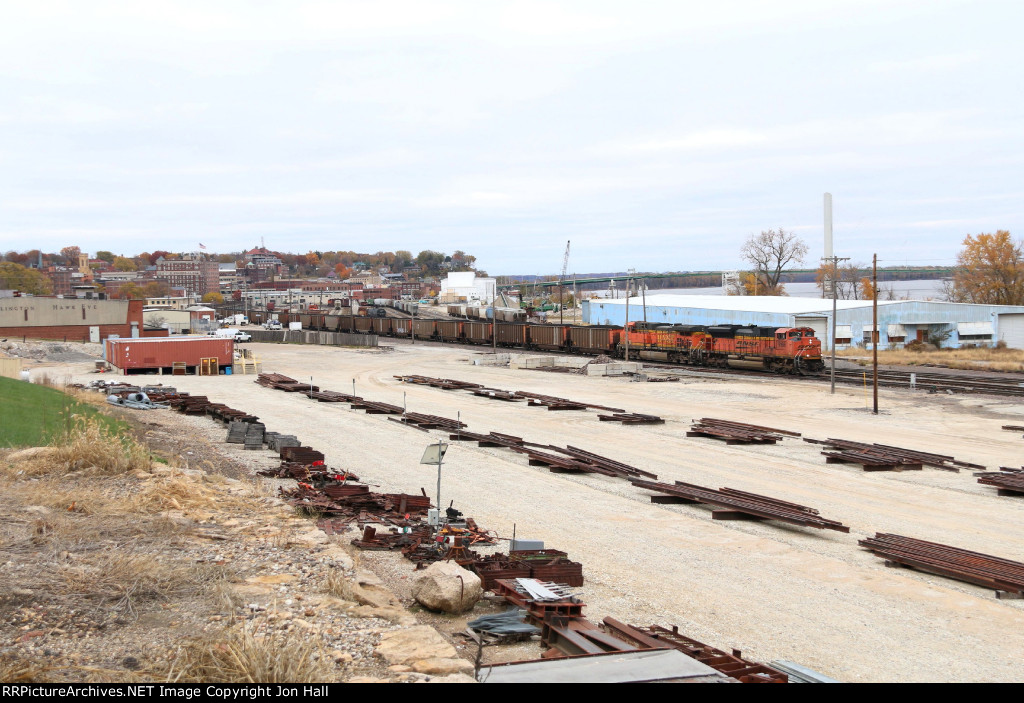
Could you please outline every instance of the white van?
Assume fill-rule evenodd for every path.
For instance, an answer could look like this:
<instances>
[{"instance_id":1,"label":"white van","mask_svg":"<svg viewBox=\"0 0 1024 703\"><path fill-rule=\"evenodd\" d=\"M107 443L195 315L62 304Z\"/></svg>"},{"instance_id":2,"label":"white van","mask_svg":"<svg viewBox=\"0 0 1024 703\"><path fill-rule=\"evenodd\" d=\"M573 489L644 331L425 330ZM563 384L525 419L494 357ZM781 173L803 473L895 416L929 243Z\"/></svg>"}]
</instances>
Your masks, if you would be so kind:
<instances>
[{"instance_id":1,"label":"white van","mask_svg":"<svg viewBox=\"0 0 1024 703\"><path fill-rule=\"evenodd\" d=\"M209 333L208 335L223 338L232 338L237 342L249 342L252 338L250 334L233 328L223 328Z\"/></svg>"}]
</instances>

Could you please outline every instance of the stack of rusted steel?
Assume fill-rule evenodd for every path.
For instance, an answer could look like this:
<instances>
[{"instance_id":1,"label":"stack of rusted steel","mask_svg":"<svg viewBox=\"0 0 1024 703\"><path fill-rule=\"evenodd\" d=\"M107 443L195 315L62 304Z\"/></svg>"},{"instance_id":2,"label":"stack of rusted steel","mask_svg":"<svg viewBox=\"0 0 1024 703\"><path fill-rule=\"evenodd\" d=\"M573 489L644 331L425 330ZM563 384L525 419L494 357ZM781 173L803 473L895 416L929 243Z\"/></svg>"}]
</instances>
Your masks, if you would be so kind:
<instances>
[{"instance_id":1,"label":"stack of rusted steel","mask_svg":"<svg viewBox=\"0 0 1024 703\"><path fill-rule=\"evenodd\" d=\"M961 468L986 469L981 465L957 460L953 457L880 444L874 444L831 438L824 440L804 438L805 442L823 445L830 449L821 452L826 458L827 463L847 463L860 464L865 471L919 470L926 466L958 473Z\"/></svg>"},{"instance_id":2,"label":"stack of rusted steel","mask_svg":"<svg viewBox=\"0 0 1024 703\"><path fill-rule=\"evenodd\" d=\"M839 522L821 517L816 509L769 497L728 488L712 489L677 481L673 484L658 483L636 479L631 479L634 486L661 494L651 496L651 503L704 503L720 508L712 511L712 518L722 520L755 519L777 520L803 526L849 532L850 528Z\"/></svg>"},{"instance_id":3,"label":"stack of rusted steel","mask_svg":"<svg viewBox=\"0 0 1024 703\"><path fill-rule=\"evenodd\" d=\"M694 421L686 436L705 436L725 440L727 444L746 444L751 443L774 444L787 436L799 437L800 433L768 427L713 418L702 418L698 421Z\"/></svg>"},{"instance_id":4,"label":"stack of rusted steel","mask_svg":"<svg viewBox=\"0 0 1024 703\"><path fill-rule=\"evenodd\" d=\"M975 474L980 484L996 487L998 496L1019 496L1024 495L1024 467L1019 468L1001 467L999 472L988 472Z\"/></svg>"},{"instance_id":5,"label":"stack of rusted steel","mask_svg":"<svg viewBox=\"0 0 1024 703\"><path fill-rule=\"evenodd\" d=\"M861 540L857 543L882 558L887 560L887 564L900 565L995 589L998 594L1006 593L1017 596L1024 595L1024 563L966 550L942 544L886 533L876 533L875 537Z\"/></svg>"}]
</instances>

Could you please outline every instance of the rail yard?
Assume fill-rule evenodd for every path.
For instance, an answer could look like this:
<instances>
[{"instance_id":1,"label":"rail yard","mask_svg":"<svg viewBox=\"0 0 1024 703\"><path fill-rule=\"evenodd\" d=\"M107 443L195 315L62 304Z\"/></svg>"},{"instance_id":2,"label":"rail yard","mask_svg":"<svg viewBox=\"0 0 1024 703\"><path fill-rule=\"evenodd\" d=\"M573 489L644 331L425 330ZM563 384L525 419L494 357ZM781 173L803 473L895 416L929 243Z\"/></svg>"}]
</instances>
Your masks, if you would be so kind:
<instances>
[{"instance_id":1,"label":"rail yard","mask_svg":"<svg viewBox=\"0 0 1024 703\"><path fill-rule=\"evenodd\" d=\"M530 373L488 364L487 349L398 342L389 350L253 344L267 371L289 377L301 387L288 394L254 383L254 376L173 377L176 388L256 415L267 428L292 434L323 453L326 465L353 472L386 494L433 494L435 471L418 463L425 446L442 438L451 444L443 466L442 503L453 505L502 537L541 540L583 564L586 615L643 626L678 626L680 634L757 661L790 660L843 681L1005 681L1018 679L1024 600L1015 600L1012 583L922 562L892 552L921 541L951 548L943 553L1024 562L1024 497L980 483L973 473L1021 466L1020 435L1002 428L1023 425L1024 409L1012 398L882 389L882 414L872 416L862 389L842 386L831 396L827 386L774 376L683 375L676 383L634 383L623 377ZM197 430L223 443L223 425L197 420ZM888 556L873 554L878 535L889 536ZM74 381L95 379L78 366ZM459 419L464 425L438 423L438 418Z\"/></svg>"}]
</instances>

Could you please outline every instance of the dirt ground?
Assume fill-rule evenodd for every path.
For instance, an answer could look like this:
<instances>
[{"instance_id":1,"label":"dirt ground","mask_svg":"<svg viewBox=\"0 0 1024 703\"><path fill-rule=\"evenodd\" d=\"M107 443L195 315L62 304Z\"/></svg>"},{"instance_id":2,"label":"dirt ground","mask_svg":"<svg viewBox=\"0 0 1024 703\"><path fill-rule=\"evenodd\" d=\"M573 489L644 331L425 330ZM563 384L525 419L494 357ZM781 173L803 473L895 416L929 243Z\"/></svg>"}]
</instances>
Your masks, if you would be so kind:
<instances>
[{"instance_id":1,"label":"dirt ground","mask_svg":"<svg viewBox=\"0 0 1024 703\"><path fill-rule=\"evenodd\" d=\"M472 364L489 356L472 349L396 342L392 351L252 344L265 369L334 390L361 396L465 421L473 432L503 431L536 442L576 446L658 474L659 479L746 490L810 506L851 527L850 535L767 522L713 522L706 506L650 504L648 494L617 478L553 474L506 450L453 442L445 459L441 497L502 536L538 539L583 563L587 584L580 590L591 620L610 616L635 624L676 624L689 636L724 649L739 648L748 659L790 659L843 681L1017 681L1024 652L1024 601L996 600L990 590L910 570L884 568L883 561L857 546L857 540L886 531L1024 561L1024 499L1000 497L969 474L936 470L896 473L864 473L859 466L826 464L818 446L790 438L775 446L728 446L718 440L685 437L691 419L709 416L782 428L815 438L840 437L941 453L994 469L1022 465L1021 434L1000 430L1002 424L1024 424L1024 405L1016 400L881 389L881 414L874 416L864 389L800 383L774 377L692 377L677 383L633 383L627 379L544 373ZM382 417L257 386L250 375L213 377L128 377L139 382L160 381L258 415L270 430L295 433L303 442L326 453L329 465L348 469L389 491L436 490L436 470L418 463L425 446L444 435L400 426ZM394 374L419 374L471 381L502 389L532 391L663 416L665 425L632 427L598 421L596 412L557 412L399 382ZM98 377L82 363L55 367L83 383Z\"/></svg>"}]
</instances>

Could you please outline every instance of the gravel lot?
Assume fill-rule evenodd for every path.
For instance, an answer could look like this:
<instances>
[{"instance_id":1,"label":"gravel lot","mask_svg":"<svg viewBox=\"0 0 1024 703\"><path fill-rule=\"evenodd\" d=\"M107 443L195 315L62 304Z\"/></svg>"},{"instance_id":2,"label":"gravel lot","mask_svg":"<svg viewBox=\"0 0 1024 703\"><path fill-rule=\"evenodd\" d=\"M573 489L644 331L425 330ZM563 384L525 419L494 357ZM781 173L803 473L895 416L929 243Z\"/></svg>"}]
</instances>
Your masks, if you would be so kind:
<instances>
[{"instance_id":1,"label":"gravel lot","mask_svg":"<svg viewBox=\"0 0 1024 703\"><path fill-rule=\"evenodd\" d=\"M688 635L724 649L735 647L757 660L790 659L844 681L1019 681L1019 662L1024 654L1024 601L999 601L989 590L915 571L890 569L855 543L876 532L892 532L1024 561L1024 499L1000 497L965 472L863 473L858 466L826 465L818 447L792 438L773 446L727 446L717 440L685 437L690 419L708 416L778 427L816 438L837 437L937 452L994 468L1022 465L1020 435L999 429L1001 424L1022 424L1024 405L1009 399L944 396L881 389L882 415L871 415L869 393L840 386L832 397L826 387L775 378L695 378L677 383L632 383L626 380L472 365L488 356L473 349L397 342L393 351L251 344L267 370L309 380L325 389L352 392L372 400L408 405L408 410L462 418L473 432L501 431L538 442L577 446L656 473L662 481L680 480L712 487L729 486L815 507L825 516L852 526L850 535L772 523L712 521L706 506L649 504L648 494L616 478L554 474L509 451L453 442L446 458L441 497L502 536L540 539L583 563L587 581L582 593L592 620L608 615L637 624L677 624ZM329 465L347 468L387 490L435 492L436 470L417 464L425 446L442 435L399 426L383 417L263 388L244 375L215 377L137 377L130 380L160 381L258 415L272 430L290 432L327 455ZM596 412L555 412L398 382L394 374L422 374L476 382L509 390L528 390L663 416L665 426L631 426L598 422ZM80 364L69 366L81 383L98 378Z\"/></svg>"}]
</instances>

